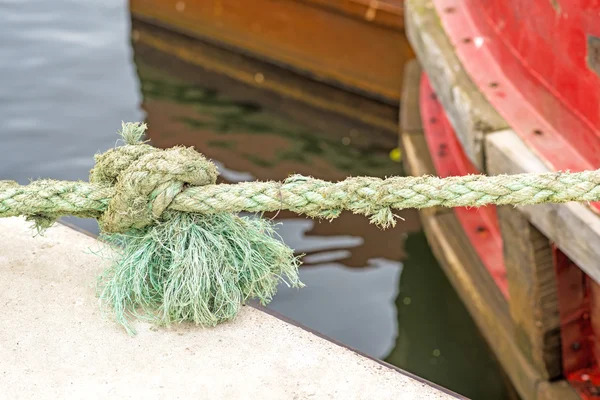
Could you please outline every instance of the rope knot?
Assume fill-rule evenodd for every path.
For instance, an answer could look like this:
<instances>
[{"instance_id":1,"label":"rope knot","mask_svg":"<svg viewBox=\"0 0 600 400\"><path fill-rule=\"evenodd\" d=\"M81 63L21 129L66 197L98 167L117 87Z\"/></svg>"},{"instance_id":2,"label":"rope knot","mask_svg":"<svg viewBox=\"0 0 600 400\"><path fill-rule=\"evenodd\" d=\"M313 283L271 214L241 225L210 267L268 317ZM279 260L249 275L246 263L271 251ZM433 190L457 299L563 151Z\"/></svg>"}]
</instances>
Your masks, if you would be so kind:
<instances>
[{"instance_id":1,"label":"rope knot","mask_svg":"<svg viewBox=\"0 0 600 400\"><path fill-rule=\"evenodd\" d=\"M126 142L125 146L117 147L95 157L96 164L90 173L90 182L115 186L115 195L111 200L107 209L98 221L105 232L125 232L129 230L142 228L157 220L177 195L188 185L200 186L215 184L218 174L216 166L202 155L191 148L175 147L163 150L142 143L141 139L146 129L146 125L138 123L124 123L120 133Z\"/></svg>"}]
</instances>

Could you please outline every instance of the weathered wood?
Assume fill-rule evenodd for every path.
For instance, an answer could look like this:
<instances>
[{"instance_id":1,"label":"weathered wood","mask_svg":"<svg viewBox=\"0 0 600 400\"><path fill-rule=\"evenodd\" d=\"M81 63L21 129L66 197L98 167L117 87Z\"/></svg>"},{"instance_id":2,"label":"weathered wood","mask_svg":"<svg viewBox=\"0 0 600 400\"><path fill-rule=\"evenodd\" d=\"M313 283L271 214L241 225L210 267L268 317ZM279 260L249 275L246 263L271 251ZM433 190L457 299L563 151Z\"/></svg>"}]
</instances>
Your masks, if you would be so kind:
<instances>
[{"instance_id":1,"label":"weathered wood","mask_svg":"<svg viewBox=\"0 0 600 400\"><path fill-rule=\"evenodd\" d=\"M587 274L597 282L600 282L600 217L585 204L575 203L549 204L522 207L518 208L542 233L552 241ZM486 137L486 157L488 174L513 174L527 172L547 172L548 168L543 163L521 140L516 133L510 130L505 130L491 134Z\"/></svg>"},{"instance_id":2,"label":"weathered wood","mask_svg":"<svg viewBox=\"0 0 600 400\"><path fill-rule=\"evenodd\" d=\"M561 380L556 382L541 382L538 387L538 393L537 398L540 400L576 400L581 398L577 394L568 383L566 380Z\"/></svg>"},{"instance_id":3,"label":"weathered wood","mask_svg":"<svg viewBox=\"0 0 600 400\"><path fill-rule=\"evenodd\" d=\"M422 134L423 128L419 105L419 93L421 73L422 71L418 61L412 60L405 65L400 109L400 124L401 132L408 133L418 133Z\"/></svg>"},{"instance_id":4,"label":"weathered wood","mask_svg":"<svg viewBox=\"0 0 600 400\"><path fill-rule=\"evenodd\" d=\"M419 105L419 92L421 69L418 61L414 60L406 64L404 72L404 83L402 92L400 125L401 135L401 144L404 151L403 163L406 173L414 176L429 175L436 175L434 164L429 154L429 149L425 139L422 123ZM449 213L453 210L442 207L434 207L419 211L423 215L427 215L439 213Z\"/></svg>"},{"instance_id":5,"label":"weathered wood","mask_svg":"<svg viewBox=\"0 0 600 400\"><path fill-rule=\"evenodd\" d=\"M484 137L487 133L508 127L506 123L486 100L464 70L454 51L453 47L443 29L438 16L431 3L420 0L405 0L405 27L407 35L417 55L422 67L427 73L433 87L447 114L468 157L480 171L485 171L484 152Z\"/></svg>"},{"instance_id":6,"label":"weathered wood","mask_svg":"<svg viewBox=\"0 0 600 400\"><path fill-rule=\"evenodd\" d=\"M510 302L509 300L510 312L514 325L516 340L522 352L528 357L544 379L552 379L561 375L560 318L558 304L556 279L550 242L538 229L533 226L521 212L510 206L497 207L503 242L504 258L509 284Z\"/></svg>"},{"instance_id":7,"label":"weathered wood","mask_svg":"<svg viewBox=\"0 0 600 400\"><path fill-rule=\"evenodd\" d=\"M228 48L293 70L304 76L396 105L400 97L402 75L401 71L405 61L414 56L403 31L402 7L399 1L390 2L343 0L328 1L314 0L307 1L285 0L281 1L263 0L242 1L236 0L131 0L130 7L134 18L152 22Z\"/></svg>"}]
</instances>

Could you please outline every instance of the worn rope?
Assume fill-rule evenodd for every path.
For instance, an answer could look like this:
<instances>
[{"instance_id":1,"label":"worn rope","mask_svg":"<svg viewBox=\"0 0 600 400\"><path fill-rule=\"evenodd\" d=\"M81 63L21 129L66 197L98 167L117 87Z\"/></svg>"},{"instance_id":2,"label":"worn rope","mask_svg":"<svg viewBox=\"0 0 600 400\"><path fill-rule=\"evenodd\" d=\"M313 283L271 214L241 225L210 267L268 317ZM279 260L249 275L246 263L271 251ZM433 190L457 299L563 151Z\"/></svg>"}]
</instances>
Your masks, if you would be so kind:
<instances>
[{"instance_id":1,"label":"worn rope","mask_svg":"<svg viewBox=\"0 0 600 400\"><path fill-rule=\"evenodd\" d=\"M312 217L334 219L344 210L369 216L374 223L385 227L394 224L393 209L435 207L476 207L488 205L527 205L547 203L591 202L600 200L600 170L571 173L563 172L487 176L477 175L443 178L429 176L415 177L392 177L384 179L369 177L351 177L339 182L332 182L296 175L281 182L248 182L233 184L216 184L217 170L213 164L191 148L178 147L162 150L143 144L129 144L111 150L96 157L96 167L92 170L89 183L46 180L35 181L27 185L20 185L11 181L0 181L0 217L24 215L37 219L51 221L63 215L98 218L104 230L110 232L124 232L131 228L140 228L151 224L166 210L205 214L210 214L288 210Z\"/></svg>"}]
</instances>

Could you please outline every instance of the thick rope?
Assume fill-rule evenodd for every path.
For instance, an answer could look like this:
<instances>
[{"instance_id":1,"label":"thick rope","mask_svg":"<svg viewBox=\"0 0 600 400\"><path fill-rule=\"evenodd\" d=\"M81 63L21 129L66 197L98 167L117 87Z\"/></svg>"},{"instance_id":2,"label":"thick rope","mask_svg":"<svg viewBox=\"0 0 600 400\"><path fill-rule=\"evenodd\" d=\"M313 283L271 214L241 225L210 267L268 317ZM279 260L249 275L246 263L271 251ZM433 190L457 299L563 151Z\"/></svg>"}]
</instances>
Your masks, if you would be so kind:
<instances>
[{"instance_id":1,"label":"thick rope","mask_svg":"<svg viewBox=\"0 0 600 400\"><path fill-rule=\"evenodd\" d=\"M371 217L372 222L384 227L395 224L392 209L439 207L476 207L488 205L528 205L546 203L591 202L600 200L600 170L573 173L565 172L487 176L477 175L443 178L427 176L419 177L392 177L384 179L367 177L352 177L340 182L332 182L296 175L282 182L249 182L234 184L216 184L217 170L213 164L191 148L176 147L162 151L145 144L137 143L146 126L138 124L125 124L123 134L129 144L108 151L96 157L96 167L91 171L90 183L41 180L23 186L11 181L0 181L0 217L26 215L44 226L63 215L98 218L105 232L124 232L131 228L141 228L157 221L165 210L209 214L288 210L312 217L334 219L346 210Z\"/></svg>"},{"instance_id":2,"label":"thick rope","mask_svg":"<svg viewBox=\"0 0 600 400\"><path fill-rule=\"evenodd\" d=\"M160 207L145 205L157 203L146 202L136 206L136 197L128 193L117 195L118 188L101 184L45 180L39 180L23 186L10 181L0 181L0 218L21 215L59 217L65 215L100 218L111 208L113 198L130 205L123 211L113 211L115 218L127 218L131 214L150 220L140 212L166 209L194 213L208 214L288 210L313 217L335 218L344 210L375 217L375 222L385 225L389 220L386 215L389 209L424 208L437 206L450 207L476 207L488 205L527 205L547 203L592 202L600 200L600 171L588 171L577 173L550 173L486 176L478 175L444 178L426 176L420 177L393 177L385 179L362 177L349 178L336 183L296 175L283 182L247 182L235 184L217 184L187 187L173 197L166 208L167 200L160 201ZM126 224L116 223L117 227L108 231L117 231ZM153 193L150 189L140 193ZM161 213L153 212L157 218ZM173 192L182 184L177 184Z\"/></svg>"}]
</instances>

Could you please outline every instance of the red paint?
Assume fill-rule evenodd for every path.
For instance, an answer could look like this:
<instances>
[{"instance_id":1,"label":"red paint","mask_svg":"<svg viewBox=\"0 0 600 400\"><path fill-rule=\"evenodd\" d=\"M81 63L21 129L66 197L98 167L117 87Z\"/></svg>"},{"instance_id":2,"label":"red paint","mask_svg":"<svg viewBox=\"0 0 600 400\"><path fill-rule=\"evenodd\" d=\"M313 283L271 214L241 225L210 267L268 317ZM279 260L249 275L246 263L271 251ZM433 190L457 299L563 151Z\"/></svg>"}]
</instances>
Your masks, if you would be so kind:
<instances>
[{"instance_id":1,"label":"red paint","mask_svg":"<svg viewBox=\"0 0 600 400\"><path fill-rule=\"evenodd\" d=\"M600 353L598 336L600 332L600 286L591 279L582 271L561 251L554 247L553 252L557 283L559 310L561 325L562 358L563 374L582 399L597 399L600 394L600 369L598 363Z\"/></svg>"},{"instance_id":2,"label":"red paint","mask_svg":"<svg viewBox=\"0 0 600 400\"><path fill-rule=\"evenodd\" d=\"M600 50L588 49L588 38L600 36L600 0L433 0L446 32L449 36L466 71L488 100L524 141L551 169L577 171L600 168L600 77L588 63L588 54L600 55ZM600 211L600 204L594 203L592 208Z\"/></svg>"},{"instance_id":3,"label":"red paint","mask_svg":"<svg viewBox=\"0 0 600 400\"><path fill-rule=\"evenodd\" d=\"M444 111L429 83L428 77L424 73L421 78L420 91L420 109L427 143L437 173L440 177L457 176L479 173L466 156ZM495 206L476 208L455 208L454 211L472 245L503 295L508 298L508 284L506 276L506 269L503 262L503 255L502 240Z\"/></svg>"}]
</instances>

